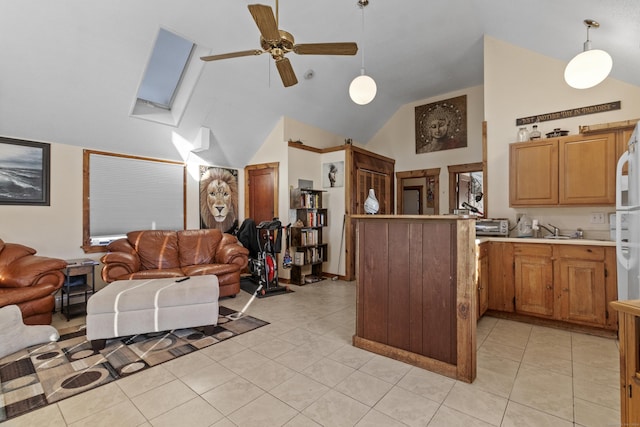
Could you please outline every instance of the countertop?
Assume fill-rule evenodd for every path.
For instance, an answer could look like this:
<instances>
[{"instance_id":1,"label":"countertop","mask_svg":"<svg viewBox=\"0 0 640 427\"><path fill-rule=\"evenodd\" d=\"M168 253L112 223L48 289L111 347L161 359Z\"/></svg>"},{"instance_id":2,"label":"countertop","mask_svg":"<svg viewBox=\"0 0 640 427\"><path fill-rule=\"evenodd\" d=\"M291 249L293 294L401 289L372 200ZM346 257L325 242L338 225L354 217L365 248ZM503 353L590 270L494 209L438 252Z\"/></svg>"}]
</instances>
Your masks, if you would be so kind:
<instances>
[{"instance_id":1,"label":"countertop","mask_svg":"<svg viewBox=\"0 0 640 427\"><path fill-rule=\"evenodd\" d=\"M483 236L477 236L477 242L480 243L490 241L512 242L517 243L538 243L553 244L576 245L606 246L610 246L615 247L616 242L609 240L581 239L556 239L534 238L523 238L505 237Z\"/></svg>"}]
</instances>

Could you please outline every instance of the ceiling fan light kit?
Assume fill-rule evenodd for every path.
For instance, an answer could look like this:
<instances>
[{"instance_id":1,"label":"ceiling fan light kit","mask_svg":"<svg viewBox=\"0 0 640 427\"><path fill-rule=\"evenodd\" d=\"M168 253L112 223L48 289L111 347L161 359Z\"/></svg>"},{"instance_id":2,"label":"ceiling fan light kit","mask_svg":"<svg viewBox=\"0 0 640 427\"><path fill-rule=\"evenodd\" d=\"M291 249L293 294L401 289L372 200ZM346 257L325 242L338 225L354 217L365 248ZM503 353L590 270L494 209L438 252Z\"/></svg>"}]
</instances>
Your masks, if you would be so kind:
<instances>
[{"instance_id":1,"label":"ceiling fan light kit","mask_svg":"<svg viewBox=\"0 0 640 427\"><path fill-rule=\"evenodd\" d=\"M564 76L566 83L570 86L577 89L585 89L593 87L602 82L609 74L612 68L613 62L611 56L605 51L591 48L591 42L589 38L589 32L590 28L598 29L600 24L593 20L587 19L583 21L587 28L587 39L584 43L583 51L574 57L567 65L565 69Z\"/></svg>"},{"instance_id":2,"label":"ceiling fan light kit","mask_svg":"<svg viewBox=\"0 0 640 427\"><path fill-rule=\"evenodd\" d=\"M370 103L375 97L377 93L377 85L374 79L365 73L364 62L364 47L362 50L362 66L360 75L353 79L349 87L349 96L353 102L359 105L365 105ZM364 36L364 7L368 5L369 0L359 0L357 4L362 10L362 32Z\"/></svg>"},{"instance_id":3,"label":"ceiling fan light kit","mask_svg":"<svg viewBox=\"0 0 640 427\"><path fill-rule=\"evenodd\" d=\"M255 3L247 6L260 32L260 43L262 50L257 49L200 57L204 61L213 61L246 56L259 55L263 53L269 53L274 60L284 86L289 87L299 83L289 59L284 56L291 51L300 55L355 55L358 49L357 44L353 42L296 44L292 34L278 28L278 0L276 0L276 14L274 15L272 7Z\"/></svg>"}]
</instances>

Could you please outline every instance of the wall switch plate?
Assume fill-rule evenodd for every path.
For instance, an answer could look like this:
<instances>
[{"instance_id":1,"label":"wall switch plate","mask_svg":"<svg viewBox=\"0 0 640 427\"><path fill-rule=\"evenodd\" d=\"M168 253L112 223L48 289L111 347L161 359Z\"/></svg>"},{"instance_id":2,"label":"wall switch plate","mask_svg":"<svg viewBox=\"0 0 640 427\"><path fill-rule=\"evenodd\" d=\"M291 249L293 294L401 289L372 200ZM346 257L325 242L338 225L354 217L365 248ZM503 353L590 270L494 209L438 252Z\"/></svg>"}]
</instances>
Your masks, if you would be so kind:
<instances>
[{"instance_id":1,"label":"wall switch plate","mask_svg":"<svg viewBox=\"0 0 640 427\"><path fill-rule=\"evenodd\" d=\"M591 213L590 222L592 224L605 224L605 214L602 212L594 212L596 213Z\"/></svg>"}]
</instances>

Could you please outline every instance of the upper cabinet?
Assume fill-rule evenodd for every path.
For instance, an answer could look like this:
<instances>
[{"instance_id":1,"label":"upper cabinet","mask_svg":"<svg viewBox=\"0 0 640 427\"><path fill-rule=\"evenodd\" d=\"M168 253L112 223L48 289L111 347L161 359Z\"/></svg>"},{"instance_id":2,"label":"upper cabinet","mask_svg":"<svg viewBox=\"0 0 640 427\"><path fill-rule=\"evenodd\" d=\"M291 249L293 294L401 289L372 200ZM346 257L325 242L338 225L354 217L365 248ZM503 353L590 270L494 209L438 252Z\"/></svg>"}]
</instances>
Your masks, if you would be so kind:
<instances>
[{"instance_id":1,"label":"upper cabinet","mask_svg":"<svg viewBox=\"0 0 640 427\"><path fill-rule=\"evenodd\" d=\"M516 143L510 144L510 206L514 207L523 206L614 205L615 198L616 136L614 132L594 135L580 135L529 142Z\"/></svg>"}]
</instances>

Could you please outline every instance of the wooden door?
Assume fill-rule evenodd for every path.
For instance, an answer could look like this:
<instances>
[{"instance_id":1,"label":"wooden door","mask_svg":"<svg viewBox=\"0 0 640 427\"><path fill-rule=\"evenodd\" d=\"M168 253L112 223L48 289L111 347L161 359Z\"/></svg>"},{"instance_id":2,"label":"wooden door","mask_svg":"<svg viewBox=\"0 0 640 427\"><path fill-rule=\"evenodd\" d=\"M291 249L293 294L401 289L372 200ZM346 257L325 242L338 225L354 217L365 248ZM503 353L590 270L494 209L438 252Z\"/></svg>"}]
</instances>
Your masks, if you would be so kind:
<instances>
[{"instance_id":1,"label":"wooden door","mask_svg":"<svg viewBox=\"0 0 640 427\"><path fill-rule=\"evenodd\" d=\"M553 205L558 203L558 144L557 139L534 142L514 143L510 145L510 179L509 194L510 206Z\"/></svg>"},{"instance_id":2,"label":"wooden door","mask_svg":"<svg viewBox=\"0 0 640 427\"><path fill-rule=\"evenodd\" d=\"M622 425L629 426L640 425L640 322L640 318L630 313L623 313L620 317L621 321L620 330L621 378L621 415Z\"/></svg>"},{"instance_id":3,"label":"wooden door","mask_svg":"<svg viewBox=\"0 0 640 427\"><path fill-rule=\"evenodd\" d=\"M478 296L478 318L484 314L488 308L488 301L489 265L489 242L480 244L478 249L479 253L477 265Z\"/></svg>"},{"instance_id":4,"label":"wooden door","mask_svg":"<svg viewBox=\"0 0 640 427\"><path fill-rule=\"evenodd\" d=\"M622 130L618 130L616 133L616 164L621 155L628 150L628 143L630 139L634 129L634 127L630 127L630 128ZM626 175L628 174L628 164L623 167L623 174Z\"/></svg>"},{"instance_id":5,"label":"wooden door","mask_svg":"<svg viewBox=\"0 0 640 427\"><path fill-rule=\"evenodd\" d=\"M554 313L553 270L551 252L551 245L539 244L523 245L515 244L514 249L515 277L515 309L517 313L548 317L552 317Z\"/></svg>"},{"instance_id":6,"label":"wooden door","mask_svg":"<svg viewBox=\"0 0 640 427\"><path fill-rule=\"evenodd\" d=\"M364 207L364 202L367 198L369 194L369 190L373 189L376 197L379 203L379 210L376 214L392 214L393 210L392 203L393 203L392 192L392 176L382 173L359 168L356 173L357 191L357 214L365 214Z\"/></svg>"},{"instance_id":7,"label":"wooden door","mask_svg":"<svg viewBox=\"0 0 640 427\"><path fill-rule=\"evenodd\" d=\"M487 294L488 304L488 309L506 312L514 312L514 295L513 276L514 270L513 243L489 241L488 268L489 273Z\"/></svg>"},{"instance_id":8,"label":"wooden door","mask_svg":"<svg viewBox=\"0 0 640 427\"><path fill-rule=\"evenodd\" d=\"M615 204L615 168L616 164L615 155L615 133L589 136L581 135L568 138L560 138L559 143L559 204L583 205L606 204Z\"/></svg>"},{"instance_id":9,"label":"wooden door","mask_svg":"<svg viewBox=\"0 0 640 427\"><path fill-rule=\"evenodd\" d=\"M271 220L278 216L278 163L267 163L269 164L248 165L245 169L245 218L252 218L257 225L262 221Z\"/></svg>"},{"instance_id":10,"label":"wooden door","mask_svg":"<svg viewBox=\"0 0 640 427\"><path fill-rule=\"evenodd\" d=\"M562 258L555 261L556 275L555 283L556 295L559 311L556 315L562 320L591 324L595 326L604 326L606 322L605 272L604 262L600 261Z\"/></svg>"}]
</instances>

